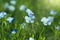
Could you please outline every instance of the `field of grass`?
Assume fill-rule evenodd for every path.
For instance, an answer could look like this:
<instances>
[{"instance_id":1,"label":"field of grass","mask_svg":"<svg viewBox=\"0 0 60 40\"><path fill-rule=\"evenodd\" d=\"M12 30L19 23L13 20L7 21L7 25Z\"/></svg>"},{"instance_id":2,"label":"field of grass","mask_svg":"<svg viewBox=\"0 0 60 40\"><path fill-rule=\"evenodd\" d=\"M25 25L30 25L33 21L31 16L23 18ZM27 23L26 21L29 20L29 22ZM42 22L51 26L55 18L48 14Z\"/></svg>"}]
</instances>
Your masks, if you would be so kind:
<instances>
[{"instance_id":1,"label":"field of grass","mask_svg":"<svg viewBox=\"0 0 60 40\"><path fill-rule=\"evenodd\" d=\"M15 18L15 19L14 23L7 24L6 20L4 18L0 20L0 40L29 40L30 37L34 38L34 40L60 40L60 30L56 30L55 27L56 26L60 26L60 7L59 7L52 5L44 0L16 0L17 2L17 4L15 6L15 10L16 11L12 12L6 9L4 9L4 5L7 1L10 5L9 1L10 3L10 0L0 0L0 12L5 11L3 12L7 12L8 15L6 16L9 17L11 16ZM19 8L21 5L25 5L27 8L31 9L34 13L35 18L35 22L31 24L32 23L26 23L24 17L27 15L25 11L20 11ZM51 16L53 16L49 14L50 10L50 9L54 9L57 13L54 17L53 15L54 19L53 23L49 26L44 26L42 22L41 24L41 18ZM11 34L11 30L13 30L16 29L17 31L17 33L15 34ZM27 24L24 26L23 23ZM21 27L25 26L24 27L24 28Z\"/></svg>"}]
</instances>

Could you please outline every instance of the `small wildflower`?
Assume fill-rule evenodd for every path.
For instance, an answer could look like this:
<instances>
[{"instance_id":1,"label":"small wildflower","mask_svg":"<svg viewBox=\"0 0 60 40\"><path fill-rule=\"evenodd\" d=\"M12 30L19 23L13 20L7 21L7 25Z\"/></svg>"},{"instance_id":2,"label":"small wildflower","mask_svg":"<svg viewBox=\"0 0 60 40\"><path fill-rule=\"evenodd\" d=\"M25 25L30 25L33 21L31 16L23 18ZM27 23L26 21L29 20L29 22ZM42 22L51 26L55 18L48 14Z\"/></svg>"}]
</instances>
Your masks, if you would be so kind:
<instances>
[{"instance_id":1,"label":"small wildflower","mask_svg":"<svg viewBox=\"0 0 60 40\"><path fill-rule=\"evenodd\" d=\"M10 6L7 8L11 11L15 11L15 7L11 5L12 6Z\"/></svg>"},{"instance_id":2,"label":"small wildflower","mask_svg":"<svg viewBox=\"0 0 60 40\"><path fill-rule=\"evenodd\" d=\"M4 5L4 9L8 9L9 5L9 3L5 3Z\"/></svg>"},{"instance_id":3,"label":"small wildflower","mask_svg":"<svg viewBox=\"0 0 60 40\"><path fill-rule=\"evenodd\" d=\"M5 12L0 12L5 16L3 17L7 16L7 13Z\"/></svg>"},{"instance_id":4,"label":"small wildflower","mask_svg":"<svg viewBox=\"0 0 60 40\"><path fill-rule=\"evenodd\" d=\"M7 13L5 12L1 12L0 15L0 19L7 16Z\"/></svg>"},{"instance_id":5,"label":"small wildflower","mask_svg":"<svg viewBox=\"0 0 60 40\"><path fill-rule=\"evenodd\" d=\"M35 19L35 16L33 14L32 19Z\"/></svg>"},{"instance_id":6,"label":"small wildflower","mask_svg":"<svg viewBox=\"0 0 60 40\"><path fill-rule=\"evenodd\" d=\"M35 19L35 16L32 14L28 14L28 16L34 19Z\"/></svg>"},{"instance_id":7,"label":"small wildflower","mask_svg":"<svg viewBox=\"0 0 60 40\"><path fill-rule=\"evenodd\" d=\"M25 15L25 19L27 23L30 23L31 19L30 17L26 16Z\"/></svg>"},{"instance_id":8,"label":"small wildflower","mask_svg":"<svg viewBox=\"0 0 60 40\"><path fill-rule=\"evenodd\" d=\"M44 17L41 19L41 22L47 21L45 20L48 18Z\"/></svg>"},{"instance_id":9,"label":"small wildflower","mask_svg":"<svg viewBox=\"0 0 60 40\"><path fill-rule=\"evenodd\" d=\"M26 10L26 6L25 5L21 5L19 8L19 10L23 10L22 11Z\"/></svg>"},{"instance_id":10,"label":"small wildflower","mask_svg":"<svg viewBox=\"0 0 60 40\"><path fill-rule=\"evenodd\" d=\"M34 23L34 19L31 17L25 16L25 19L27 23Z\"/></svg>"},{"instance_id":11,"label":"small wildflower","mask_svg":"<svg viewBox=\"0 0 60 40\"><path fill-rule=\"evenodd\" d=\"M34 15L32 14L28 14L29 17L32 17Z\"/></svg>"},{"instance_id":12,"label":"small wildflower","mask_svg":"<svg viewBox=\"0 0 60 40\"><path fill-rule=\"evenodd\" d=\"M60 30L60 26L55 26L56 31L57 30Z\"/></svg>"},{"instance_id":13,"label":"small wildflower","mask_svg":"<svg viewBox=\"0 0 60 40\"><path fill-rule=\"evenodd\" d=\"M50 13L52 15L56 15L57 13L53 10L51 10Z\"/></svg>"},{"instance_id":14,"label":"small wildflower","mask_svg":"<svg viewBox=\"0 0 60 40\"><path fill-rule=\"evenodd\" d=\"M17 30L15 29L11 31L12 34L16 34L17 32Z\"/></svg>"},{"instance_id":15,"label":"small wildflower","mask_svg":"<svg viewBox=\"0 0 60 40\"><path fill-rule=\"evenodd\" d=\"M33 14L34 14L30 9L26 9L26 13L28 13L28 15Z\"/></svg>"},{"instance_id":16,"label":"small wildflower","mask_svg":"<svg viewBox=\"0 0 60 40\"><path fill-rule=\"evenodd\" d=\"M43 23L45 26L50 25L51 25L51 21L47 20L49 21Z\"/></svg>"},{"instance_id":17,"label":"small wildflower","mask_svg":"<svg viewBox=\"0 0 60 40\"><path fill-rule=\"evenodd\" d=\"M14 18L12 17L8 17L7 20L9 23L13 22Z\"/></svg>"},{"instance_id":18,"label":"small wildflower","mask_svg":"<svg viewBox=\"0 0 60 40\"><path fill-rule=\"evenodd\" d=\"M54 17L49 16L47 19L51 21L52 23L54 19Z\"/></svg>"},{"instance_id":19,"label":"small wildflower","mask_svg":"<svg viewBox=\"0 0 60 40\"><path fill-rule=\"evenodd\" d=\"M31 23L34 23L34 20L31 20Z\"/></svg>"},{"instance_id":20,"label":"small wildflower","mask_svg":"<svg viewBox=\"0 0 60 40\"><path fill-rule=\"evenodd\" d=\"M45 26L50 25L51 25L52 21L53 23L54 18L49 16L48 18L44 17L41 19L41 21Z\"/></svg>"},{"instance_id":21,"label":"small wildflower","mask_svg":"<svg viewBox=\"0 0 60 40\"><path fill-rule=\"evenodd\" d=\"M31 17L31 23L34 23L35 16L31 16L30 19Z\"/></svg>"},{"instance_id":22,"label":"small wildflower","mask_svg":"<svg viewBox=\"0 0 60 40\"><path fill-rule=\"evenodd\" d=\"M12 0L9 2L13 5L16 5L16 0Z\"/></svg>"},{"instance_id":23,"label":"small wildflower","mask_svg":"<svg viewBox=\"0 0 60 40\"><path fill-rule=\"evenodd\" d=\"M31 36L29 39L30 40L34 40Z\"/></svg>"}]
</instances>

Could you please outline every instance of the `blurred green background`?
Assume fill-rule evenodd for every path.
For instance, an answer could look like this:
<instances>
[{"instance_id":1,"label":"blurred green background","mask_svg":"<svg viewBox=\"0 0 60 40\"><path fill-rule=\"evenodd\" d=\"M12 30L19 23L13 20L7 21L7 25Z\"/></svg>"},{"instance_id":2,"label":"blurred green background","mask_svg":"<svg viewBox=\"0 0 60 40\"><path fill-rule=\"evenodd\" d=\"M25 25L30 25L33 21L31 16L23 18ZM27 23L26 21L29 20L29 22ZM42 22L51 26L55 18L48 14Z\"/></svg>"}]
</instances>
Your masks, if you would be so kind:
<instances>
[{"instance_id":1,"label":"blurred green background","mask_svg":"<svg viewBox=\"0 0 60 40\"><path fill-rule=\"evenodd\" d=\"M16 0L17 4L15 6L15 10L16 11L12 12L8 10L4 9L4 5L7 1L10 5L9 1L10 3L10 0L0 0L0 11L2 12L3 11L7 12L8 16L9 18L9 16L13 16L15 19L14 23L6 24L6 23L5 19L0 20L0 40L28 40L30 36L31 37L35 39L33 40L60 40L60 31L55 29L55 26L60 26L60 6L56 6L49 3L48 0ZM30 9L34 12L35 18L35 22L32 24L30 24L26 23L26 25L24 29L22 29L22 24L25 23L25 19L23 18L27 15L24 11L20 11L19 8L21 5L26 5L26 7ZM44 26L41 22L41 18L44 17L52 16L53 15L48 14L50 13L50 9L54 9L57 13L58 14L52 17L54 17L55 18L53 23L51 24L53 25L48 26ZM17 29L18 31L15 35L11 34L11 30L14 30L12 29Z\"/></svg>"}]
</instances>

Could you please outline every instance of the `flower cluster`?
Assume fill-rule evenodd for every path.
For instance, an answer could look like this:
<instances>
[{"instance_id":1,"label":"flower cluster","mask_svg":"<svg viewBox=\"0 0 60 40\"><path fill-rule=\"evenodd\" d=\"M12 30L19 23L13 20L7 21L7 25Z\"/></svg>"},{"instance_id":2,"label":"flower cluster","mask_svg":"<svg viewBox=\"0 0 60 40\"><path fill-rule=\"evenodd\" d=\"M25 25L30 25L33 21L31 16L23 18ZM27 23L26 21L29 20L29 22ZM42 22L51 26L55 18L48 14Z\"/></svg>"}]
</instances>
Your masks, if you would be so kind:
<instances>
[{"instance_id":1,"label":"flower cluster","mask_svg":"<svg viewBox=\"0 0 60 40\"><path fill-rule=\"evenodd\" d=\"M44 17L41 19L41 21L45 26L50 25L51 25L52 21L53 23L54 17L49 16L48 18Z\"/></svg>"},{"instance_id":2,"label":"flower cluster","mask_svg":"<svg viewBox=\"0 0 60 40\"><path fill-rule=\"evenodd\" d=\"M28 16L25 16L25 19L27 23L34 23L35 16L32 14L34 14L30 9L26 9L26 14L27 12Z\"/></svg>"},{"instance_id":3,"label":"flower cluster","mask_svg":"<svg viewBox=\"0 0 60 40\"><path fill-rule=\"evenodd\" d=\"M5 18L6 18L7 14L6 12L0 12L0 19ZM14 18L13 17L9 17L5 20L8 21L10 23L14 21Z\"/></svg>"},{"instance_id":4,"label":"flower cluster","mask_svg":"<svg viewBox=\"0 0 60 40\"><path fill-rule=\"evenodd\" d=\"M24 5L22 5L20 6L20 10L22 10L27 11L25 12L29 15L25 16L25 19L28 24L29 23L34 23L35 15L34 17L34 13L29 9L25 7L27 6Z\"/></svg>"},{"instance_id":5,"label":"flower cluster","mask_svg":"<svg viewBox=\"0 0 60 40\"><path fill-rule=\"evenodd\" d=\"M9 3L5 3L4 8L4 9L8 9L8 10L13 12L14 10L15 12L15 7L12 5L7 4Z\"/></svg>"},{"instance_id":6,"label":"flower cluster","mask_svg":"<svg viewBox=\"0 0 60 40\"><path fill-rule=\"evenodd\" d=\"M4 18L8 15L7 14L6 12L0 12L0 19Z\"/></svg>"},{"instance_id":7,"label":"flower cluster","mask_svg":"<svg viewBox=\"0 0 60 40\"><path fill-rule=\"evenodd\" d=\"M8 10L13 12L14 10L15 12L15 8L14 5L16 5L16 0L11 0L10 3L9 5L9 3L5 3L4 8L4 9L8 9Z\"/></svg>"}]
</instances>

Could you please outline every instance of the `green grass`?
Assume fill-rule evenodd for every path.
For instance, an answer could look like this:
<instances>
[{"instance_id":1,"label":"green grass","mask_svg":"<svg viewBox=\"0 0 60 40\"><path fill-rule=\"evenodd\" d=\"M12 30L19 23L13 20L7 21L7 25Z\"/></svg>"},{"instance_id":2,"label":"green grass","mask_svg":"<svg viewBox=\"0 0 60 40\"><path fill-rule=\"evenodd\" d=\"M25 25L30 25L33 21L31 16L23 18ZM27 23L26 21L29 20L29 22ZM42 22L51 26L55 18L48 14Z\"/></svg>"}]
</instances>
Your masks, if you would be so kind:
<instances>
[{"instance_id":1,"label":"green grass","mask_svg":"<svg viewBox=\"0 0 60 40\"><path fill-rule=\"evenodd\" d=\"M60 17L59 19L60 15L60 8L55 7L50 5L49 3L47 4L43 1L45 0L17 0L17 4L16 7L15 5L16 9L14 12L8 11L3 8L3 6L6 1L8 2L11 0L4 0L0 2L0 11L4 11L8 12L8 17L12 15L13 15L14 19L15 17L15 22L10 24L6 24L6 23L5 19L0 20L0 40L25 40L29 38L30 37L34 38L36 40L60 40L60 31L56 30L55 31L55 26L58 25L60 25L59 23L60 21ZM33 11L36 18L35 17L35 22L32 24L27 24L26 22L26 25L24 29L23 30L21 25L24 23L25 23L25 21L24 16L28 15L23 11L20 11L19 8L20 5L23 5L21 4L26 5L26 7L32 10ZM53 16L49 14L49 12L51 8L57 11L58 12L56 16L55 17L54 15L55 19L51 26L45 26L41 23L40 19L41 21L41 18L47 16L45 17L51 16ZM16 29L19 31L14 35L11 34L11 30L14 30L12 29Z\"/></svg>"}]
</instances>

